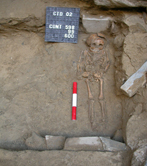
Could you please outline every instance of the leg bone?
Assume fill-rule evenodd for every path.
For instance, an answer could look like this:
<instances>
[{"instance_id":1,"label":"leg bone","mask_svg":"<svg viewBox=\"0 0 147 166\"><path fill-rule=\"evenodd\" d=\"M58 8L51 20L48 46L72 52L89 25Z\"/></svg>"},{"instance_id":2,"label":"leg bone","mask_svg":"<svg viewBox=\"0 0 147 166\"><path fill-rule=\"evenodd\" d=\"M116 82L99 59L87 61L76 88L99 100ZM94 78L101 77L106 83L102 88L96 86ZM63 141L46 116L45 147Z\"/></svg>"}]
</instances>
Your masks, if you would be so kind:
<instances>
[{"instance_id":1,"label":"leg bone","mask_svg":"<svg viewBox=\"0 0 147 166\"><path fill-rule=\"evenodd\" d=\"M98 101L100 102L101 110L102 114L102 118L104 122L105 120L106 114L105 105L105 101L103 100Z\"/></svg>"},{"instance_id":2,"label":"leg bone","mask_svg":"<svg viewBox=\"0 0 147 166\"><path fill-rule=\"evenodd\" d=\"M103 89L104 87L104 83L103 78L99 78L100 83L100 87L99 100L103 100L104 98L104 93Z\"/></svg>"},{"instance_id":3,"label":"leg bone","mask_svg":"<svg viewBox=\"0 0 147 166\"><path fill-rule=\"evenodd\" d=\"M88 111L88 113L89 119L91 123L92 126L94 116L93 113L94 115L93 106L94 102L92 94L90 88L88 79L86 79L86 81L88 92L88 100L89 98L88 103L88 108L89 106Z\"/></svg>"},{"instance_id":4,"label":"leg bone","mask_svg":"<svg viewBox=\"0 0 147 166\"><path fill-rule=\"evenodd\" d=\"M93 108L94 100L93 99L89 99L88 104L88 116L92 126L93 123L94 113Z\"/></svg>"},{"instance_id":5,"label":"leg bone","mask_svg":"<svg viewBox=\"0 0 147 166\"><path fill-rule=\"evenodd\" d=\"M93 98L90 88L88 79L86 79L86 81L88 92L88 97L89 99L93 99Z\"/></svg>"}]
</instances>

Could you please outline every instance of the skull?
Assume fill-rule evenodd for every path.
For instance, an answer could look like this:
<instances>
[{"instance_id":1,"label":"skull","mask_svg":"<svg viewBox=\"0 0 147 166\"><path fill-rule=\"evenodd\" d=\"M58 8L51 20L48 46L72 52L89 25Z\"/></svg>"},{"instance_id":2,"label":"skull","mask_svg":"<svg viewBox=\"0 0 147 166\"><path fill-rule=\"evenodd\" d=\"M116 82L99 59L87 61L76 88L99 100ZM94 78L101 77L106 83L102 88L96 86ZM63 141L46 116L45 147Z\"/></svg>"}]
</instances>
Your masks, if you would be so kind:
<instances>
[{"instance_id":1,"label":"skull","mask_svg":"<svg viewBox=\"0 0 147 166\"><path fill-rule=\"evenodd\" d=\"M95 53L99 51L100 50L102 50L105 44L105 37L101 34L102 35L97 34L93 34L89 36L86 41L88 45L89 47L90 45L90 51L95 52Z\"/></svg>"}]
</instances>

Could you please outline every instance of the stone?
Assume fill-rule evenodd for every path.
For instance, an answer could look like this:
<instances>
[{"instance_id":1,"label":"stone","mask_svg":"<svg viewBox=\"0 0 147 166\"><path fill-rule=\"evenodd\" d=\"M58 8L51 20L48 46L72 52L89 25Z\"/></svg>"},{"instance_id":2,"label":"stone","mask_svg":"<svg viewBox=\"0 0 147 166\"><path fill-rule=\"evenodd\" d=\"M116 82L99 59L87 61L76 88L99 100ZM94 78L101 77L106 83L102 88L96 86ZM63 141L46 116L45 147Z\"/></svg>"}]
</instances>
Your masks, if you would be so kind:
<instances>
[{"instance_id":1,"label":"stone","mask_svg":"<svg viewBox=\"0 0 147 166\"><path fill-rule=\"evenodd\" d=\"M33 150L46 150L47 148L46 143L44 138L40 136L35 133L32 133L32 136L25 140L27 141L25 142L28 148L28 149Z\"/></svg>"},{"instance_id":2,"label":"stone","mask_svg":"<svg viewBox=\"0 0 147 166\"><path fill-rule=\"evenodd\" d=\"M123 142L123 134L122 129L118 129L118 131L117 129L112 138L112 139L116 141Z\"/></svg>"},{"instance_id":3,"label":"stone","mask_svg":"<svg viewBox=\"0 0 147 166\"><path fill-rule=\"evenodd\" d=\"M140 69L136 71L138 72L135 72L121 87L121 88L125 93L126 94L130 97L131 97L137 92L139 88L143 87L143 86L147 81L146 75L147 69L147 61L140 67Z\"/></svg>"},{"instance_id":4,"label":"stone","mask_svg":"<svg viewBox=\"0 0 147 166\"><path fill-rule=\"evenodd\" d=\"M47 135L45 137L47 148L47 149L52 150L59 150L63 149L65 141L65 137L61 136L57 136Z\"/></svg>"},{"instance_id":5,"label":"stone","mask_svg":"<svg viewBox=\"0 0 147 166\"><path fill-rule=\"evenodd\" d=\"M119 142L109 139L108 139L104 137L100 137L101 141L102 141L104 150L107 151L112 151L110 152L115 151L123 151L127 150L127 146L123 143Z\"/></svg>"},{"instance_id":6,"label":"stone","mask_svg":"<svg viewBox=\"0 0 147 166\"><path fill-rule=\"evenodd\" d=\"M132 161L131 162L131 166L140 166L144 164L142 163L145 163L147 156L147 146L140 148L136 150L133 154Z\"/></svg>"},{"instance_id":7,"label":"stone","mask_svg":"<svg viewBox=\"0 0 147 166\"><path fill-rule=\"evenodd\" d=\"M146 161L145 161L143 166L147 166L147 158Z\"/></svg>"},{"instance_id":8,"label":"stone","mask_svg":"<svg viewBox=\"0 0 147 166\"><path fill-rule=\"evenodd\" d=\"M26 143L25 145L24 137L26 136L22 137L16 139L17 136L10 135L10 137L6 137L4 141L1 137L0 144L0 148L10 150L26 150L27 148Z\"/></svg>"},{"instance_id":9,"label":"stone","mask_svg":"<svg viewBox=\"0 0 147 166\"><path fill-rule=\"evenodd\" d=\"M139 140L138 147L143 147L147 146L147 139L141 139L143 140Z\"/></svg>"},{"instance_id":10,"label":"stone","mask_svg":"<svg viewBox=\"0 0 147 166\"><path fill-rule=\"evenodd\" d=\"M65 166L65 165L70 166L116 166L123 166L128 164L128 161L126 161L126 153L118 152L104 152L88 151L86 152L82 151L78 152L74 151L57 151L59 150L53 151L40 151L42 152L36 151L29 151L31 150L23 151L9 151L0 149L0 165L3 166L23 166L21 165L30 166L62 166L60 165Z\"/></svg>"},{"instance_id":11,"label":"stone","mask_svg":"<svg viewBox=\"0 0 147 166\"><path fill-rule=\"evenodd\" d=\"M124 41L123 51L122 58L122 68L124 71L128 79L131 75L132 75L145 63L147 59L146 60L147 44L147 33L129 33L126 37Z\"/></svg>"},{"instance_id":12,"label":"stone","mask_svg":"<svg viewBox=\"0 0 147 166\"><path fill-rule=\"evenodd\" d=\"M112 19L110 16L102 15L103 14L99 15L93 15L83 14L82 17L82 21L83 25L87 32L92 33L99 33L99 32L108 30L110 28Z\"/></svg>"},{"instance_id":13,"label":"stone","mask_svg":"<svg viewBox=\"0 0 147 166\"><path fill-rule=\"evenodd\" d=\"M102 0L94 0L95 4L99 6L111 8L117 8L132 7L147 7L147 2L143 0L137 1L139 0L124 0L126 1L118 0L108 0L106 1Z\"/></svg>"},{"instance_id":14,"label":"stone","mask_svg":"<svg viewBox=\"0 0 147 166\"><path fill-rule=\"evenodd\" d=\"M118 49L123 46L125 36L123 34L119 34L115 37L114 41L115 47Z\"/></svg>"},{"instance_id":15,"label":"stone","mask_svg":"<svg viewBox=\"0 0 147 166\"><path fill-rule=\"evenodd\" d=\"M95 150L100 151L98 150L103 151L122 151L127 150L127 148L125 144L123 143L118 142L110 139L109 138L101 137L75 137L73 138L68 138L65 143L64 150L75 150L79 151L83 150L87 151L92 150L97 151Z\"/></svg>"},{"instance_id":16,"label":"stone","mask_svg":"<svg viewBox=\"0 0 147 166\"><path fill-rule=\"evenodd\" d=\"M146 130L147 122L147 112L143 111L145 112L140 113L142 114L136 115L132 115L128 121L127 123L126 130L126 144L133 150L139 148L139 147L147 145L147 128Z\"/></svg>"},{"instance_id":17,"label":"stone","mask_svg":"<svg viewBox=\"0 0 147 166\"><path fill-rule=\"evenodd\" d=\"M139 115L142 111L143 107L141 103L139 103L135 108L135 110L133 114L135 115Z\"/></svg>"},{"instance_id":18,"label":"stone","mask_svg":"<svg viewBox=\"0 0 147 166\"><path fill-rule=\"evenodd\" d=\"M146 15L145 13L129 12L124 12L122 13L123 17L122 21L129 27L129 31L132 33L134 33L139 32L139 31L144 33L147 32L146 19Z\"/></svg>"},{"instance_id":19,"label":"stone","mask_svg":"<svg viewBox=\"0 0 147 166\"><path fill-rule=\"evenodd\" d=\"M75 137L71 138L67 138L65 142L64 149L65 150L76 150L80 151L85 150L91 151L96 150L103 150L103 146L101 141L99 137Z\"/></svg>"}]
</instances>

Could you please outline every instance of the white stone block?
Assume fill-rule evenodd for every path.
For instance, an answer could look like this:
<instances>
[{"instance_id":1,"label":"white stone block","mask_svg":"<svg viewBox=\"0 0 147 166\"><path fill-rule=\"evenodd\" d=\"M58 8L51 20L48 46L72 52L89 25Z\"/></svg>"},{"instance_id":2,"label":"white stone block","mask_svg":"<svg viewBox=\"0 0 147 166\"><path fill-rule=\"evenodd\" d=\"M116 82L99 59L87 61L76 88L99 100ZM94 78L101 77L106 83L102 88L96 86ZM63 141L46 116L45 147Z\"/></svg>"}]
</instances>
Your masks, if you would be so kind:
<instances>
[{"instance_id":1,"label":"white stone block","mask_svg":"<svg viewBox=\"0 0 147 166\"><path fill-rule=\"evenodd\" d=\"M132 97L137 91L137 90L145 84L147 80L146 81L147 66L147 61L146 61L137 72L132 75L121 87L122 90L130 97Z\"/></svg>"},{"instance_id":2,"label":"white stone block","mask_svg":"<svg viewBox=\"0 0 147 166\"><path fill-rule=\"evenodd\" d=\"M112 18L108 16L102 15L96 15L92 16L87 14L83 14L82 19L83 25L87 32L94 33L98 33L102 31L108 30L109 26L110 28Z\"/></svg>"},{"instance_id":3,"label":"white stone block","mask_svg":"<svg viewBox=\"0 0 147 166\"><path fill-rule=\"evenodd\" d=\"M65 143L64 150L87 150L91 151L96 150L103 150L102 143L99 137L72 137L74 138L70 138L66 139Z\"/></svg>"},{"instance_id":4,"label":"white stone block","mask_svg":"<svg viewBox=\"0 0 147 166\"><path fill-rule=\"evenodd\" d=\"M102 141L104 150L107 151L112 151L110 152L115 151L122 151L127 150L127 146L123 143L109 139L108 138L100 137L101 141Z\"/></svg>"},{"instance_id":5,"label":"white stone block","mask_svg":"<svg viewBox=\"0 0 147 166\"><path fill-rule=\"evenodd\" d=\"M110 138L100 137L76 137L72 138L68 138L65 142L64 150L71 150L75 151L73 150L80 151L111 151L109 152L117 151L115 152L119 151L122 151L127 150L127 146L123 143L109 139Z\"/></svg>"}]
</instances>

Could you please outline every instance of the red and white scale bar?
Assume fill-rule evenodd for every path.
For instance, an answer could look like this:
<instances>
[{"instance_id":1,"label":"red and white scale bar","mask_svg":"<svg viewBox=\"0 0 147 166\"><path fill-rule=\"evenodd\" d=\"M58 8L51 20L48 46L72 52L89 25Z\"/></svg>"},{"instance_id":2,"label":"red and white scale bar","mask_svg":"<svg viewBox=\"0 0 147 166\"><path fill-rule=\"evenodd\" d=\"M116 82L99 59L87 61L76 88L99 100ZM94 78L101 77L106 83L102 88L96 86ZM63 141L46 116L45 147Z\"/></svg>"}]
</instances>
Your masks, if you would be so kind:
<instances>
[{"instance_id":1,"label":"red and white scale bar","mask_svg":"<svg viewBox=\"0 0 147 166\"><path fill-rule=\"evenodd\" d=\"M77 82L73 82L73 90L72 103L72 120L76 120L76 116L77 102Z\"/></svg>"}]
</instances>

